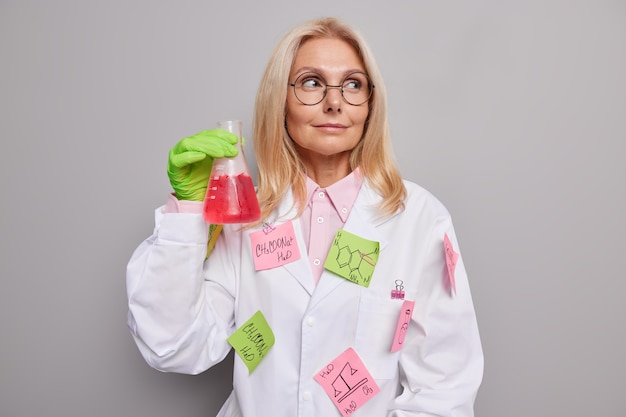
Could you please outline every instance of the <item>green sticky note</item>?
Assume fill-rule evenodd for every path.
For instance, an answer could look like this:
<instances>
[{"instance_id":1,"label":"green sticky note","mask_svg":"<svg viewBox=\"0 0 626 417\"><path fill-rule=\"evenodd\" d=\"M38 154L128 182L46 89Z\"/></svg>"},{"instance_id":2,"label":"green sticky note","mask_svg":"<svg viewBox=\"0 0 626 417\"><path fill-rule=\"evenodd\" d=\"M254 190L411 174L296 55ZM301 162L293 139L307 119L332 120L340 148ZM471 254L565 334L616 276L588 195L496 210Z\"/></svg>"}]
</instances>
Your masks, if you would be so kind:
<instances>
[{"instance_id":1,"label":"green sticky note","mask_svg":"<svg viewBox=\"0 0 626 417\"><path fill-rule=\"evenodd\" d=\"M274 344L275 340L273 332L264 317L261 311L257 311L254 315L239 328L228 338L228 342L230 343L249 369L249 373L252 373Z\"/></svg>"},{"instance_id":2,"label":"green sticky note","mask_svg":"<svg viewBox=\"0 0 626 417\"><path fill-rule=\"evenodd\" d=\"M379 242L368 240L340 229L336 235L325 262L324 268L350 281L363 286L368 287L370 283L379 254Z\"/></svg>"}]
</instances>

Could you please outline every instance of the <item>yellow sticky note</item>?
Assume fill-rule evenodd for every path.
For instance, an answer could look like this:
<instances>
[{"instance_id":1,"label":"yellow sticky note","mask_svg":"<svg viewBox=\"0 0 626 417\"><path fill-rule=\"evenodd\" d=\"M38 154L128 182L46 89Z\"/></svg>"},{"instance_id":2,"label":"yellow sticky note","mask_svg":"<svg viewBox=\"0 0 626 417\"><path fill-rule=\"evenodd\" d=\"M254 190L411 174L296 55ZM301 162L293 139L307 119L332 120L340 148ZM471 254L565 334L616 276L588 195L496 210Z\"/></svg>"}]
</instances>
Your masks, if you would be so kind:
<instances>
[{"instance_id":1,"label":"yellow sticky note","mask_svg":"<svg viewBox=\"0 0 626 417\"><path fill-rule=\"evenodd\" d=\"M336 235L325 262L324 268L350 281L363 286L368 287L370 283L379 254L379 242L368 240L341 229L339 229Z\"/></svg>"},{"instance_id":2,"label":"yellow sticky note","mask_svg":"<svg viewBox=\"0 0 626 417\"><path fill-rule=\"evenodd\" d=\"M219 236L222 230L223 226L220 224L214 225L216 224L210 224L209 227L209 238L207 247L207 251L206 258L208 259L209 256L212 251Z\"/></svg>"},{"instance_id":3,"label":"yellow sticky note","mask_svg":"<svg viewBox=\"0 0 626 417\"><path fill-rule=\"evenodd\" d=\"M274 344L275 340L274 335L270 327L261 311L257 311L254 315L232 334L228 339L229 342L246 365L251 374Z\"/></svg>"}]
</instances>

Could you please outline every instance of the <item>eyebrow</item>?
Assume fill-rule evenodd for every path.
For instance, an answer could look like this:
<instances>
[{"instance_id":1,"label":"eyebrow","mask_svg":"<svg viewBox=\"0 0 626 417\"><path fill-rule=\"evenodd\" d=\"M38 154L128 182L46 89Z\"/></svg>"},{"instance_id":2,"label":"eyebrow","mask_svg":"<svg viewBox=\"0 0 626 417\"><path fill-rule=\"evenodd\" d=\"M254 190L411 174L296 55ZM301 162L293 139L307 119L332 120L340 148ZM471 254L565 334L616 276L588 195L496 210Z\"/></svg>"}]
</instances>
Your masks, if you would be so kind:
<instances>
[{"instance_id":1,"label":"eyebrow","mask_svg":"<svg viewBox=\"0 0 626 417\"><path fill-rule=\"evenodd\" d=\"M305 73L309 72L313 72L321 75L324 76L324 71L314 67L302 67L295 71L294 74L295 79L296 78ZM365 69L356 68L352 68L352 69L345 70L342 74L343 77L352 73L358 72L362 73L367 74L365 70Z\"/></svg>"}]
</instances>

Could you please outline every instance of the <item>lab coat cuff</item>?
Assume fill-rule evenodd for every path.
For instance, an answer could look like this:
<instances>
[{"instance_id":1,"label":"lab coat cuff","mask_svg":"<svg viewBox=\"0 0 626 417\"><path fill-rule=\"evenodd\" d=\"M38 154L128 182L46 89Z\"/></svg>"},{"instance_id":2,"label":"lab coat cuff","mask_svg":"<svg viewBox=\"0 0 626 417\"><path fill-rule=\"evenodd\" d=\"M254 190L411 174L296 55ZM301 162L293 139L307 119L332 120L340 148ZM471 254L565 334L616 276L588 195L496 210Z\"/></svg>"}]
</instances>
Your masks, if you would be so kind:
<instances>
[{"instance_id":1,"label":"lab coat cuff","mask_svg":"<svg viewBox=\"0 0 626 417\"><path fill-rule=\"evenodd\" d=\"M190 213L167 213L164 205L155 212L155 233L158 243L169 244L179 244L206 245L208 241L209 231L209 226L204 220L202 214Z\"/></svg>"}]
</instances>

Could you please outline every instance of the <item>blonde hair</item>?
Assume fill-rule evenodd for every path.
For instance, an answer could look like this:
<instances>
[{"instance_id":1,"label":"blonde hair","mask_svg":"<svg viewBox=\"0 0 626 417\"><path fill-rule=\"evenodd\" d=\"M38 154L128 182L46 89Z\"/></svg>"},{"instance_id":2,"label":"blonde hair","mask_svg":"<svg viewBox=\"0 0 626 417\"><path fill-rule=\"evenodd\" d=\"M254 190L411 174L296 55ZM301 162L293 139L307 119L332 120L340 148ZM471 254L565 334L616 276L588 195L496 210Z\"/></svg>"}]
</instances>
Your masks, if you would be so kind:
<instances>
[{"instance_id":1,"label":"blonde hair","mask_svg":"<svg viewBox=\"0 0 626 417\"><path fill-rule=\"evenodd\" d=\"M406 190L393 156L387 116L386 90L379 70L368 46L357 32L336 18L322 18L305 23L291 30L276 46L262 77L256 98L254 120L254 147L259 170L258 195L261 207L261 220L267 219L270 213L277 208L290 186L293 190L294 202L298 207L298 215L304 210L306 195L306 182L304 167L294 145L285 128L285 112L289 75L299 47L308 40L318 38L334 38L343 40L352 45L360 58L375 88L369 103L369 114L362 138L351 154L350 163L353 170L358 167L365 178L383 198L378 207L382 218L404 208Z\"/></svg>"}]
</instances>

